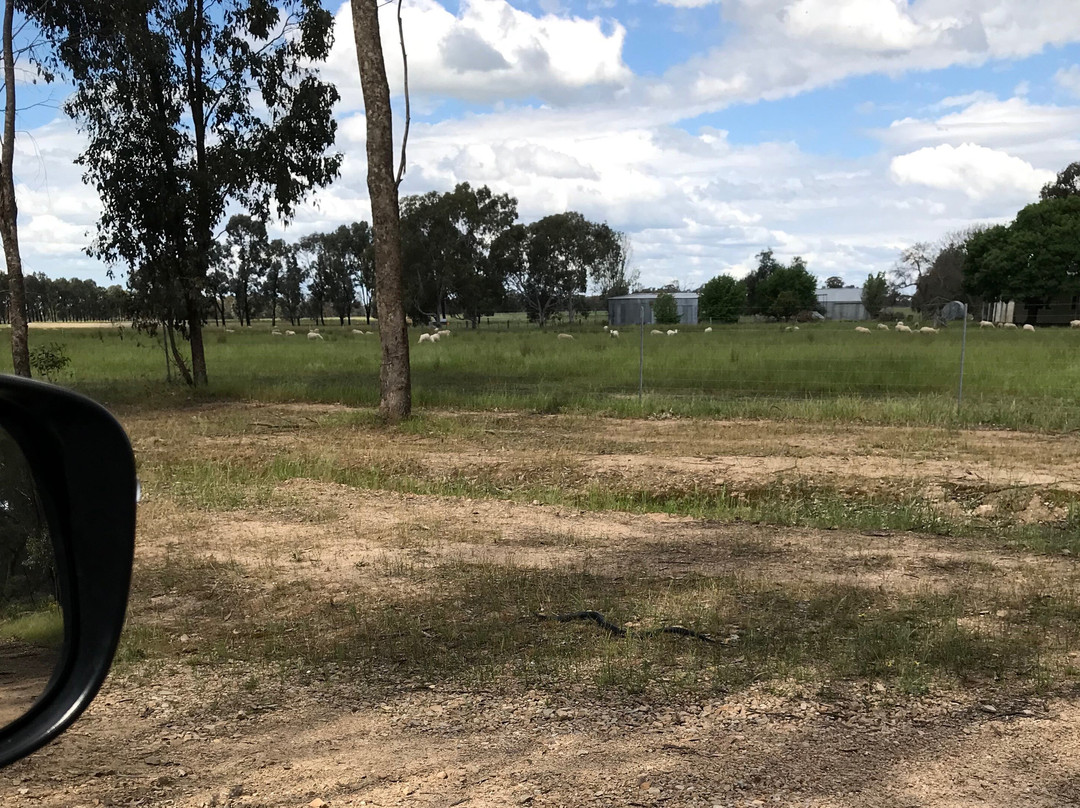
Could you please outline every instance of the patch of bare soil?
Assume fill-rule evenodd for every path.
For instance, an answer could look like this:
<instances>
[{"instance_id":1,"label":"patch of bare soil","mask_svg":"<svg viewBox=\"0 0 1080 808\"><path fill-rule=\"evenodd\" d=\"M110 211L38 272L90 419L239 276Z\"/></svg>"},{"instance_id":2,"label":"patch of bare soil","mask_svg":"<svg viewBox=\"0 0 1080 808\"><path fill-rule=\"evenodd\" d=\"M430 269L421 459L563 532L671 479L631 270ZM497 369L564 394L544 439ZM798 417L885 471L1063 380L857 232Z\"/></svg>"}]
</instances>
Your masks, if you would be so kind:
<instances>
[{"instance_id":1,"label":"patch of bare soil","mask_svg":"<svg viewBox=\"0 0 1080 808\"><path fill-rule=\"evenodd\" d=\"M50 747L4 771L0 804L68 807L105 805L236 806L627 806L956 806L1063 806L1080 804L1080 704L1060 699L994 705L931 696L899 702L871 687L825 703L794 684L752 689L733 697L660 706L646 701L595 702L575 692L489 692L422 688L393 693L369 693L359 672L333 667L310 673L307 685L273 679L255 695L235 691L236 680L263 672L222 670L208 676L181 670L158 674L150 686L114 678L78 725Z\"/></svg>"}]
</instances>

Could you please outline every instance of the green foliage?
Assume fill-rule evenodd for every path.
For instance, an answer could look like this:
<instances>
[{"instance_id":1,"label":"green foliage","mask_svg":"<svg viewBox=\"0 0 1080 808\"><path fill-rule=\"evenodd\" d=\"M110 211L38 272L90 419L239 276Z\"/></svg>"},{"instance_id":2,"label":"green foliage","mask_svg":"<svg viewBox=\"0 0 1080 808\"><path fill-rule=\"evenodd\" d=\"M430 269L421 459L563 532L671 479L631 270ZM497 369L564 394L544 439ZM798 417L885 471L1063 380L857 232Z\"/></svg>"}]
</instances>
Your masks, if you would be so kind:
<instances>
[{"instance_id":1,"label":"green foliage","mask_svg":"<svg viewBox=\"0 0 1080 808\"><path fill-rule=\"evenodd\" d=\"M746 278L747 300L747 311L751 314L757 314L784 319L789 318L803 311L813 310L817 304L816 290L817 286L816 278L807 271L805 263L801 257L795 257L789 266L776 260L771 250L766 250L758 255L759 263L758 268Z\"/></svg>"},{"instance_id":2,"label":"green foliage","mask_svg":"<svg viewBox=\"0 0 1080 808\"><path fill-rule=\"evenodd\" d=\"M1053 183L1049 183L1040 191L1040 200L1080 195L1080 162L1072 162L1060 172Z\"/></svg>"},{"instance_id":3,"label":"green foliage","mask_svg":"<svg viewBox=\"0 0 1080 808\"><path fill-rule=\"evenodd\" d=\"M219 1L194 4L159 0L48 0L29 8L50 40L58 43L58 58L76 89L63 106L87 138L87 146L78 161L103 204L96 237L88 251L107 262L126 264L134 306L141 319L173 325L192 337L193 382L205 381L206 373L200 338L204 295L210 275L215 232L227 210L239 208L262 222L273 212L286 220L309 190L327 185L337 174L342 155L328 153L337 130L332 108L339 96L334 86L320 81L315 65L328 57L332 40L333 15L310 0Z\"/></svg>"},{"instance_id":4,"label":"green foliage","mask_svg":"<svg viewBox=\"0 0 1080 808\"><path fill-rule=\"evenodd\" d=\"M889 292L888 283L883 272L869 275L862 289L862 302L867 311L872 318L877 318L880 313L887 305Z\"/></svg>"},{"instance_id":5,"label":"green foliage","mask_svg":"<svg viewBox=\"0 0 1080 808\"><path fill-rule=\"evenodd\" d=\"M727 275L720 275L707 282L701 289L699 295L699 320L726 323L736 323L745 308L747 295L745 284Z\"/></svg>"},{"instance_id":6,"label":"green foliage","mask_svg":"<svg viewBox=\"0 0 1080 808\"><path fill-rule=\"evenodd\" d=\"M1080 294L1080 194L1049 198L1021 209L1011 226L999 225L974 234L967 242L967 259L965 267L965 285L968 291L993 299L1018 299L1034 305L1057 296Z\"/></svg>"},{"instance_id":7,"label":"green foliage","mask_svg":"<svg viewBox=\"0 0 1080 808\"><path fill-rule=\"evenodd\" d=\"M826 288L834 289L843 288L844 282L842 278L838 276L831 276L826 280L825 285Z\"/></svg>"},{"instance_id":8,"label":"green foliage","mask_svg":"<svg viewBox=\"0 0 1080 808\"><path fill-rule=\"evenodd\" d=\"M30 350L30 362L32 367L38 374L46 377L50 382L54 381L64 369L68 367L71 361L67 355L63 344L55 342L45 344Z\"/></svg>"},{"instance_id":9,"label":"green foliage","mask_svg":"<svg viewBox=\"0 0 1080 808\"><path fill-rule=\"evenodd\" d=\"M500 252L493 247L506 237L517 216L517 200L507 194L493 194L487 186L474 189L467 183L459 183L452 192L433 192L402 199L401 212L402 245L407 309L419 317L444 320L451 314L461 316L475 324L483 314L491 314L503 299L507 263L499 260Z\"/></svg>"},{"instance_id":10,"label":"green foliage","mask_svg":"<svg viewBox=\"0 0 1080 808\"><path fill-rule=\"evenodd\" d=\"M527 226L516 225L508 229L494 248L510 287L523 301L532 319L544 325L559 304L565 304L572 322L574 299L585 292L590 274L594 277L613 277L611 268L624 262L625 239L605 223L597 224L586 219L582 214L573 211L545 217Z\"/></svg>"},{"instance_id":11,"label":"green foliage","mask_svg":"<svg viewBox=\"0 0 1080 808\"><path fill-rule=\"evenodd\" d=\"M653 305L653 316L655 324L671 325L678 324L681 318L678 312L676 300L673 295L667 292L660 292Z\"/></svg>"}]
</instances>

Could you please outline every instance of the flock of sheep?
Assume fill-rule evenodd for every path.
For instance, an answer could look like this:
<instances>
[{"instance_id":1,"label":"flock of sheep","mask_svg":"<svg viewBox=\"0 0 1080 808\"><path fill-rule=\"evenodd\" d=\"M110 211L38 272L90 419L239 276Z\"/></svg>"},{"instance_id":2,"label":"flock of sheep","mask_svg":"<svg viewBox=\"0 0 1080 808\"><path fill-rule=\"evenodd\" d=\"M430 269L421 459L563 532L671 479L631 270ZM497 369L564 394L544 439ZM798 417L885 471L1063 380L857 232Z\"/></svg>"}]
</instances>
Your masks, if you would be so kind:
<instances>
[{"instance_id":1,"label":"flock of sheep","mask_svg":"<svg viewBox=\"0 0 1080 808\"><path fill-rule=\"evenodd\" d=\"M1021 328L1014 323L997 324L991 321L982 320L979 324L979 328L999 328L1032 332L1036 330L1035 326L1031 324L1024 324ZM913 329L899 320L892 329L904 333L911 333L915 332L926 334L937 334L939 329L927 326ZM873 332L869 328L862 326L857 326L854 330L859 333L869 334ZM884 323L877 323L877 330L889 331L890 327ZM1070 322L1070 328L1080 328L1080 320L1074 320Z\"/></svg>"},{"instance_id":2,"label":"flock of sheep","mask_svg":"<svg viewBox=\"0 0 1080 808\"><path fill-rule=\"evenodd\" d=\"M885 331L893 330L904 333L938 334L938 329L927 326L914 329L899 320L892 328L884 323L877 323L877 329ZM419 335L418 344L435 343L443 338L453 336L449 328ZM998 324L984 320L979 323L980 328L998 328L1018 330L1020 327L1013 323ZM679 334L678 329L669 329L665 331L653 329L651 335L666 336L670 337ZM306 333L309 340L324 340L318 328L313 328ZM296 331L274 329L270 332L274 336L294 336ZM352 335L363 336L378 335L375 331L365 331L358 329L352 329ZM605 325L604 330L612 339L620 338L620 332ZM854 332L869 334L873 332L865 326L856 326ZM557 338L561 340L573 340L574 336L567 333L558 333ZM1032 333L1036 330L1032 324L1024 324L1021 330ZM1069 328L1080 329L1080 320L1071 320ZM799 330L799 326L787 326L784 331L795 332ZM707 326L703 333L711 333L713 329ZM233 329L226 329L226 333L235 333Z\"/></svg>"}]
</instances>

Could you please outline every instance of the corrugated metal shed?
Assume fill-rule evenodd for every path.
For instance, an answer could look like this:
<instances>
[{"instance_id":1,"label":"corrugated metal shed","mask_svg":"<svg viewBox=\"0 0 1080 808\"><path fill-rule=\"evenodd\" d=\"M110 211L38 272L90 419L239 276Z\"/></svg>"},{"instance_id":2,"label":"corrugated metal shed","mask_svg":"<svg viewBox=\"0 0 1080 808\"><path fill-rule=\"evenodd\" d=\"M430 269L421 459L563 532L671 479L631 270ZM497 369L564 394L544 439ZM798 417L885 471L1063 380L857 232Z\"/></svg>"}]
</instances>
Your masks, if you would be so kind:
<instances>
[{"instance_id":1,"label":"corrugated metal shed","mask_svg":"<svg viewBox=\"0 0 1080 808\"><path fill-rule=\"evenodd\" d=\"M633 294L608 298L608 319L611 326L641 323L642 311L642 304L644 304L644 321L646 325L654 323L652 308L659 293L637 293ZM673 292L681 324L693 325L698 323L698 294L694 292Z\"/></svg>"},{"instance_id":2,"label":"corrugated metal shed","mask_svg":"<svg viewBox=\"0 0 1080 808\"><path fill-rule=\"evenodd\" d=\"M832 320L867 320L871 318L862 303L862 289L858 287L846 287L842 288L819 288L816 293L819 304L826 318Z\"/></svg>"}]
</instances>

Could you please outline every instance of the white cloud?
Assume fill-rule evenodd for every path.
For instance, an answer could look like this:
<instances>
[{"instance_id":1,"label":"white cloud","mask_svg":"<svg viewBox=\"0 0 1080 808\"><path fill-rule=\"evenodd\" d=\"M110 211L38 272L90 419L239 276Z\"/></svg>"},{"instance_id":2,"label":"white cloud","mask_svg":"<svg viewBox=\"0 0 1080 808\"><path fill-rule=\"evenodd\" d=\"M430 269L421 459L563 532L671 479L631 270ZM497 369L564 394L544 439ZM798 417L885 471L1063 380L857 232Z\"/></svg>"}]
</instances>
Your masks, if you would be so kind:
<instances>
[{"instance_id":1,"label":"white cloud","mask_svg":"<svg viewBox=\"0 0 1080 808\"><path fill-rule=\"evenodd\" d=\"M702 8L709 5L713 5L722 1L720 0L658 0L660 4L677 8L689 9Z\"/></svg>"},{"instance_id":2,"label":"white cloud","mask_svg":"<svg viewBox=\"0 0 1080 808\"><path fill-rule=\"evenodd\" d=\"M1054 77L1055 82L1059 87L1080 98L1080 63L1069 67L1058 70Z\"/></svg>"},{"instance_id":3,"label":"white cloud","mask_svg":"<svg viewBox=\"0 0 1080 808\"><path fill-rule=\"evenodd\" d=\"M401 8L409 66L409 89L414 98L428 96L445 97L481 103L534 98L561 104L580 97L609 97L629 82L633 75L620 56L626 32L622 25L593 18L563 17L550 13L537 17L514 7L504 0L464 0L456 16L434 0L417 0ZM342 110L346 111L362 107L349 3L342 4L335 18L336 40L324 73L343 93ZM380 12L380 27L391 93L401 95L403 76L395 4L385 4Z\"/></svg>"},{"instance_id":4,"label":"white cloud","mask_svg":"<svg viewBox=\"0 0 1080 808\"><path fill-rule=\"evenodd\" d=\"M947 191L959 191L976 200L997 196L1013 199L1032 198L1047 181L1054 179L1054 172L1036 170L1030 163L1004 152L970 143L964 143L957 147L947 144L924 148L894 158L890 165L890 172L894 180L901 184L920 184Z\"/></svg>"},{"instance_id":5,"label":"white cloud","mask_svg":"<svg viewBox=\"0 0 1080 808\"><path fill-rule=\"evenodd\" d=\"M908 12L906 0L797 0L783 11L782 18L785 31L794 39L813 41L818 46L839 46L864 50L908 50L930 35L914 22Z\"/></svg>"}]
</instances>

